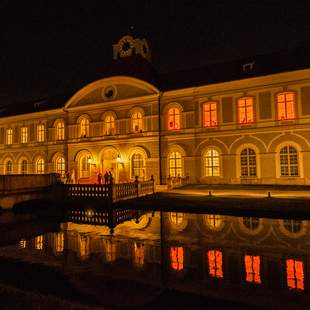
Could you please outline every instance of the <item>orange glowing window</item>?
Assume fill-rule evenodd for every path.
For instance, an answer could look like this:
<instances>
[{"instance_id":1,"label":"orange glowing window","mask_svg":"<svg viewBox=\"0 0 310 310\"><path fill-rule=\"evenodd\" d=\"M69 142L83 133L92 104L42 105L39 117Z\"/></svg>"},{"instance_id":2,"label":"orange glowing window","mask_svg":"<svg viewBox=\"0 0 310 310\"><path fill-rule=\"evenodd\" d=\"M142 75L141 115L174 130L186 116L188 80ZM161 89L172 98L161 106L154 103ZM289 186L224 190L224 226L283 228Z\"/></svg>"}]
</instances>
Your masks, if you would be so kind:
<instances>
[{"instance_id":1,"label":"orange glowing window","mask_svg":"<svg viewBox=\"0 0 310 310\"><path fill-rule=\"evenodd\" d=\"M217 103L215 102L208 102L203 105L203 126L206 127L215 127L218 125L217 116Z\"/></svg>"},{"instance_id":2,"label":"orange glowing window","mask_svg":"<svg viewBox=\"0 0 310 310\"><path fill-rule=\"evenodd\" d=\"M244 97L238 99L238 120L240 124L244 124L253 123L254 116L253 115L253 98L251 97Z\"/></svg>"},{"instance_id":3,"label":"orange glowing window","mask_svg":"<svg viewBox=\"0 0 310 310\"><path fill-rule=\"evenodd\" d=\"M282 92L277 95L278 118L280 120L285 120L294 119L295 117L295 96L294 92Z\"/></svg>"},{"instance_id":4,"label":"orange glowing window","mask_svg":"<svg viewBox=\"0 0 310 310\"><path fill-rule=\"evenodd\" d=\"M142 267L144 264L144 245L142 243L138 242L137 241L134 245L134 262L136 266L138 266Z\"/></svg>"},{"instance_id":5,"label":"orange glowing window","mask_svg":"<svg viewBox=\"0 0 310 310\"><path fill-rule=\"evenodd\" d=\"M108 262L112 262L116 260L116 244L111 240L108 239L104 241L105 251L105 255L107 263Z\"/></svg>"},{"instance_id":6,"label":"orange glowing window","mask_svg":"<svg viewBox=\"0 0 310 310\"><path fill-rule=\"evenodd\" d=\"M56 139L59 140L64 140L65 134L65 130L64 123L61 119L56 125Z\"/></svg>"},{"instance_id":7,"label":"orange glowing window","mask_svg":"<svg viewBox=\"0 0 310 310\"><path fill-rule=\"evenodd\" d=\"M59 232L55 234L55 249L56 253L60 253L63 252L64 248L64 234L63 232Z\"/></svg>"},{"instance_id":8,"label":"orange glowing window","mask_svg":"<svg viewBox=\"0 0 310 310\"><path fill-rule=\"evenodd\" d=\"M183 251L183 247L171 247L170 249L170 253L171 265L172 269L179 271L181 271L182 270L184 266L183 265L184 255Z\"/></svg>"},{"instance_id":9,"label":"orange glowing window","mask_svg":"<svg viewBox=\"0 0 310 310\"><path fill-rule=\"evenodd\" d=\"M208 258L209 272L210 276L216 278L223 278L223 271L222 267L223 263L222 256L222 252L218 250L209 250L207 254Z\"/></svg>"},{"instance_id":10,"label":"orange glowing window","mask_svg":"<svg viewBox=\"0 0 310 310\"><path fill-rule=\"evenodd\" d=\"M44 239L43 235L38 235L40 236L35 237L35 249L38 250L43 250L43 245Z\"/></svg>"},{"instance_id":11,"label":"orange glowing window","mask_svg":"<svg viewBox=\"0 0 310 310\"><path fill-rule=\"evenodd\" d=\"M246 281L252 283L261 284L260 269L260 256L256 256L246 255L244 257L246 276Z\"/></svg>"},{"instance_id":12,"label":"orange glowing window","mask_svg":"<svg viewBox=\"0 0 310 310\"><path fill-rule=\"evenodd\" d=\"M168 111L168 129L171 130L180 129L180 112L178 108L170 108Z\"/></svg>"},{"instance_id":13,"label":"orange glowing window","mask_svg":"<svg viewBox=\"0 0 310 310\"><path fill-rule=\"evenodd\" d=\"M80 121L80 135L81 137L85 137L89 136L89 125L90 127L89 120L87 118L83 117Z\"/></svg>"},{"instance_id":14,"label":"orange glowing window","mask_svg":"<svg viewBox=\"0 0 310 310\"><path fill-rule=\"evenodd\" d=\"M301 261L296 260L292 259L287 259L286 262L287 281L287 285L289 289L302 290L304 290L304 263Z\"/></svg>"},{"instance_id":15,"label":"orange glowing window","mask_svg":"<svg viewBox=\"0 0 310 310\"><path fill-rule=\"evenodd\" d=\"M138 132L142 132L142 120L143 122L142 114L140 112L136 112L132 114L132 126L133 132L138 133Z\"/></svg>"}]
</instances>

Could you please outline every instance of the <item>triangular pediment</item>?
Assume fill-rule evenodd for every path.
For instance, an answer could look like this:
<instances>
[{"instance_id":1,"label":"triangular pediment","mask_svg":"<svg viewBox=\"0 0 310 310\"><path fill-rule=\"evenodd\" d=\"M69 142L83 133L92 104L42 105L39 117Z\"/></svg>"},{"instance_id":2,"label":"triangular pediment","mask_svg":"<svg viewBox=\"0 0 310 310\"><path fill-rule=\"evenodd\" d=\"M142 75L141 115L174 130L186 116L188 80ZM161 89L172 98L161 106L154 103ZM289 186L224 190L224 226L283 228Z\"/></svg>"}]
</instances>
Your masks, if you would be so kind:
<instances>
[{"instance_id":1,"label":"triangular pediment","mask_svg":"<svg viewBox=\"0 0 310 310\"><path fill-rule=\"evenodd\" d=\"M80 90L66 103L65 107L69 108L87 105L96 104L107 102L123 100L133 98L143 97L145 96L158 94L159 90L154 86L144 81L135 78L123 76L117 76L99 80L87 85Z\"/></svg>"}]
</instances>

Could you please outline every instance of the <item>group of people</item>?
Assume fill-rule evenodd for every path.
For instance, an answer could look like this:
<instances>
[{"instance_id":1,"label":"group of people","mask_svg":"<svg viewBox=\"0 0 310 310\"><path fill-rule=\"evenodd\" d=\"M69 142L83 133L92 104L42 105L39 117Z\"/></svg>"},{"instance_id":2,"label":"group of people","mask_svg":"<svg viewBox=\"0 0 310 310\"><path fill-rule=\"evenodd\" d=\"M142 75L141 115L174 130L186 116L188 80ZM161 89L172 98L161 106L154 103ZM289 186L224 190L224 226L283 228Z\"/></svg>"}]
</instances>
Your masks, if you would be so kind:
<instances>
[{"instance_id":1,"label":"group of people","mask_svg":"<svg viewBox=\"0 0 310 310\"><path fill-rule=\"evenodd\" d=\"M104 182L104 184L113 184L113 178L114 180L113 175L111 171L108 172L107 169L102 177L102 175L101 171L100 173L99 171L97 178L98 180L98 184L103 184L103 180Z\"/></svg>"}]
</instances>

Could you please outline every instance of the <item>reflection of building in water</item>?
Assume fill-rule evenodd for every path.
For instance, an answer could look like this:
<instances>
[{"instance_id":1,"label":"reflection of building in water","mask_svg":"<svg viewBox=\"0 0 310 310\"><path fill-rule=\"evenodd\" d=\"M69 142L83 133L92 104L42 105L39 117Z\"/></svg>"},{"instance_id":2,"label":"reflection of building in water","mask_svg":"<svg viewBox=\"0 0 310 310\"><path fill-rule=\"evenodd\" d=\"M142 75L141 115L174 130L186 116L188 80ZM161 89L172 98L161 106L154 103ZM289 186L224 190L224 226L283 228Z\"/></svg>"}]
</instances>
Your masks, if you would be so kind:
<instances>
[{"instance_id":1,"label":"reflection of building in water","mask_svg":"<svg viewBox=\"0 0 310 310\"><path fill-rule=\"evenodd\" d=\"M186 290L206 294L217 291L224 296L227 288L235 289L248 296L254 295L259 291L262 297L272 289L273 294L278 294L283 300L290 297L289 291L300 292L307 290L310 274L308 264L310 253L309 241L310 233L310 225L308 221L252 218L248 217L241 218L221 215L202 215L179 213L163 213L162 219L159 212L154 213L148 213L140 217L138 222L134 219L116 226L113 235L106 226L69 223L61 224L61 232L39 236L26 243L26 249L19 248L19 252L40 248L49 255L54 255L55 259L63 258L67 262L66 273L75 266L84 266L95 275L99 274L110 277L128 277L135 280L160 285L163 271L166 285L172 288ZM55 247L54 251L47 251L51 246ZM39 255L39 251L33 251L33 255ZM55 254L63 246L61 253ZM308 295L301 295L308 299Z\"/></svg>"}]
</instances>

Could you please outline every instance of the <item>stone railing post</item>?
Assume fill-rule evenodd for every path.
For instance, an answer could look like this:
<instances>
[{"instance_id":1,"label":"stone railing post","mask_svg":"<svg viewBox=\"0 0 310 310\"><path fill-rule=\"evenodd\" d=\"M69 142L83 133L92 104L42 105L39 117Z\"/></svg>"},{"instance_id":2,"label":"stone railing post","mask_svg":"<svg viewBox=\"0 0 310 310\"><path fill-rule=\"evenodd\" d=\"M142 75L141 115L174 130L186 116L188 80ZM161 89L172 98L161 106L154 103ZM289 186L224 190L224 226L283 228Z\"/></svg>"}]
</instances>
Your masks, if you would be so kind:
<instances>
[{"instance_id":1,"label":"stone railing post","mask_svg":"<svg viewBox=\"0 0 310 310\"><path fill-rule=\"evenodd\" d=\"M135 188L136 196L139 197L139 185L138 176L135 176L135 181L134 182L135 186L134 184Z\"/></svg>"}]
</instances>

